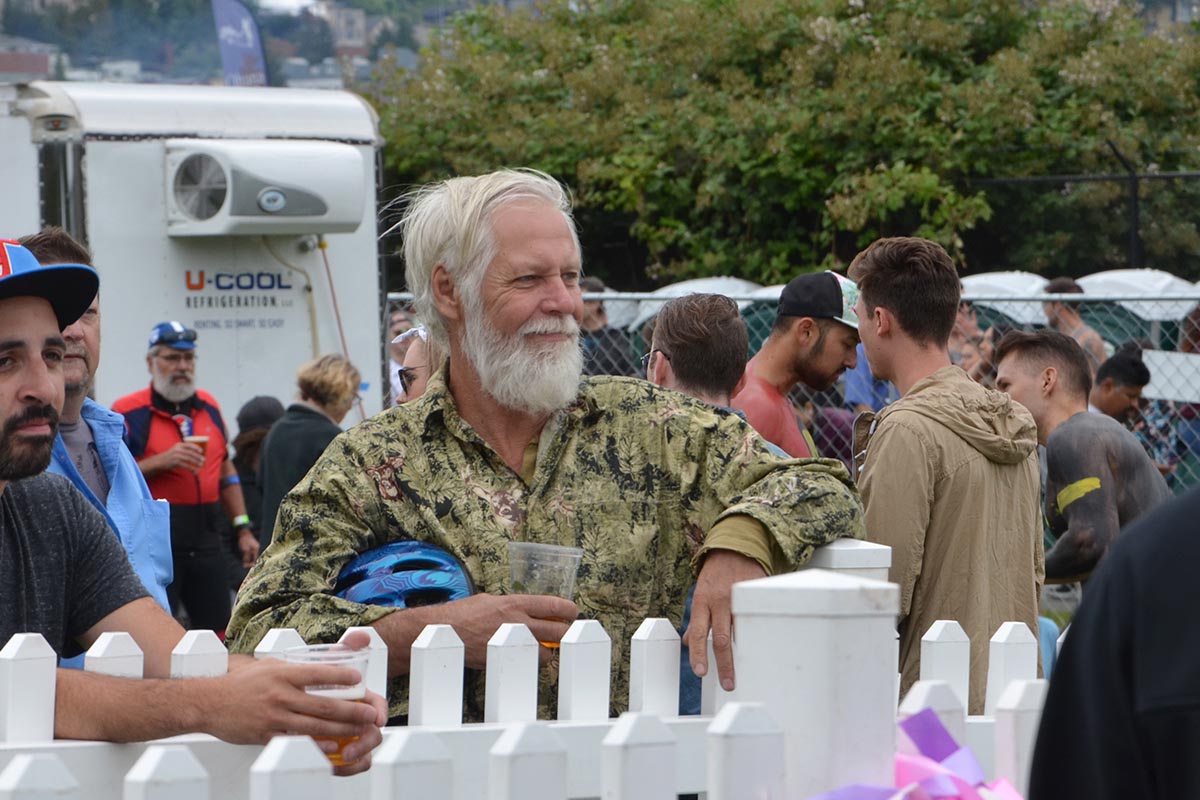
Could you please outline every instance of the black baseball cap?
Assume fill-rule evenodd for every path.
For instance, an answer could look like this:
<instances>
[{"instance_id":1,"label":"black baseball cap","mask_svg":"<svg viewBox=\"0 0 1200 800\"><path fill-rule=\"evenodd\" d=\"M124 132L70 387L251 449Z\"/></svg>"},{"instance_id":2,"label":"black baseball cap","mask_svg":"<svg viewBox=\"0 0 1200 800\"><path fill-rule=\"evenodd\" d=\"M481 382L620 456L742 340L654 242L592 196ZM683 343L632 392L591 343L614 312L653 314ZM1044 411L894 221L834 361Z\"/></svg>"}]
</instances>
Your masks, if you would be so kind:
<instances>
[{"instance_id":1,"label":"black baseball cap","mask_svg":"<svg viewBox=\"0 0 1200 800\"><path fill-rule=\"evenodd\" d=\"M97 273L86 265L69 263L42 265L31 252L17 241L0 239L0 299L29 296L45 299L52 307L61 330L77 321L97 296L99 281Z\"/></svg>"},{"instance_id":2,"label":"black baseball cap","mask_svg":"<svg viewBox=\"0 0 1200 800\"><path fill-rule=\"evenodd\" d=\"M858 320L854 307L858 298L858 289L853 281L830 271L818 273L805 273L791 280L781 292L778 308L778 316L789 316L833 319L857 330Z\"/></svg>"}]
</instances>

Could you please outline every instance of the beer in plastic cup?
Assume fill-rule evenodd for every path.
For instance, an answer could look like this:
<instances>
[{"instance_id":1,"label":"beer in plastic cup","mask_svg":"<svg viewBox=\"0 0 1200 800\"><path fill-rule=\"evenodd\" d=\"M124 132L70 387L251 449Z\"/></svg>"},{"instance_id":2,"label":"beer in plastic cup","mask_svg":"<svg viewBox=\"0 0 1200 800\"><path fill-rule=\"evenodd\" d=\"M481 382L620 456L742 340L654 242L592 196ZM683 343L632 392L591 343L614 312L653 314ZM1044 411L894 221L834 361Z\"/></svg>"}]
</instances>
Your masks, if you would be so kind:
<instances>
[{"instance_id":1,"label":"beer in plastic cup","mask_svg":"<svg viewBox=\"0 0 1200 800\"><path fill-rule=\"evenodd\" d=\"M207 446L210 438L208 435L190 435L184 437L183 441L197 445L201 448L202 457L205 455Z\"/></svg>"},{"instance_id":2,"label":"beer in plastic cup","mask_svg":"<svg viewBox=\"0 0 1200 800\"><path fill-rule=\"evenodd\" d=\"M296 664L337 666L355 668L359 673L359 681L352 685L337 685L315 684L304 687L308 693L334 699L366 703L366 687L365 678L369 654L367 648L356 650L340 644L317 644L286 649L283 654L286 662ZM312 737L337 742L337 751L326 755L334 766L343 766L347 764L343 757L343 749L360 736L346 737Z\"/></svg>"},{"instance_id":3,"label":"beer in plastic cup","mask_svg":"<svg viewBox=\"0 0 1200 800\"><path fill-rule=\"evenodd\" d=\"M536 594L553 595L572 601L576 575L583 553L581 548L522 542L508 542L510 565L510 591L515 594ZM559 648L559 642L540 642L545 648Z\"/></svg>"}]
</instances>

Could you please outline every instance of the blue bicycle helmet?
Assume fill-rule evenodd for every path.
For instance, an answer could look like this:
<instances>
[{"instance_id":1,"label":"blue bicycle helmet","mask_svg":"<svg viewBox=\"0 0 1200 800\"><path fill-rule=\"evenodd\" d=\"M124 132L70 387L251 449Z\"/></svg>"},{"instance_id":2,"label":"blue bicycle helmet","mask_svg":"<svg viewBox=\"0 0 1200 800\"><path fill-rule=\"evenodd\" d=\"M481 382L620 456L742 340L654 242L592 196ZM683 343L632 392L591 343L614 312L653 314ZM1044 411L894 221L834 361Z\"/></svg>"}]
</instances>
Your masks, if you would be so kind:
<instances>
[{"instance_id":1,"label":"blue bicycle helmet","mask_svg":"<svg viewBox=\"0 0 1200 800\"><path fill-rule=\"evenodd\" d=\"M473 582L461 562L449 552L431 544L415 541L399 541L360 554L342 570L334 589L336 596L358 603L403 608L434 605L468 597L474 592Z\"/></svg>"}]
</instances>

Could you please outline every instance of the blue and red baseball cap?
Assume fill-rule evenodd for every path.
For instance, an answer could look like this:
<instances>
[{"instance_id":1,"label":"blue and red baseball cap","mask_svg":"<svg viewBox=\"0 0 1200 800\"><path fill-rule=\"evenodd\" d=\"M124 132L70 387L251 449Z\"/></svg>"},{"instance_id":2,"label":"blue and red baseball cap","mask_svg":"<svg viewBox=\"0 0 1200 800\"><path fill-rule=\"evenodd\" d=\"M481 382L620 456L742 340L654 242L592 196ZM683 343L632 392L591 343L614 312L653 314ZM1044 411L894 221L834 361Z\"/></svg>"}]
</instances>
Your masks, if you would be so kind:
<instances>
[{"instance_id":1,"label":"blue and red baseball cap","mask_svg":"<svg viewBox=\"0 0 1200 800\"><path fill-rule=\"evenodd\" d=\"M193 350L196 346L197 332L177 321L165 321L157 324L152 328L149 338L149 347L153 348L157 345L164 345L176 350Z\"/></svg>"},{"instance_id":2,"label":"blue and red baseball cap","mask_svg":"<svg viewBox=\"0 0 1200 800\"><path fill-rule=\"evenodd\" d=\"M17 241L0 239L0 300L28 296L39 297L49 302L56 316L60 329L64 329L79 319L97 295L99 283L97 272L85 265L69 263L46 265L40 264L32 253Z\"/></svg>"}]
</instances>

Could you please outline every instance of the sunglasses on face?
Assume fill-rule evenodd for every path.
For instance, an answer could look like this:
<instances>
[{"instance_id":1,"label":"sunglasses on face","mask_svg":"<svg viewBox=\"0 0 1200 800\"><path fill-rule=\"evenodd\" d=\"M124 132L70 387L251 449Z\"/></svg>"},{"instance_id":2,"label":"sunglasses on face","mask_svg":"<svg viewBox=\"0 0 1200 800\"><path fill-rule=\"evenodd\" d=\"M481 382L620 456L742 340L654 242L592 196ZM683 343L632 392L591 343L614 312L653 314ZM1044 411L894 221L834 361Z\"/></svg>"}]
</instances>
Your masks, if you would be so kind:
<instances>
[{"instance_id":1,"label":"sunglasses on face","mask_svg":"<svg viewBox=\"0 0 1200 800\"><path fill-rule=\"evenodd\" d=\"M195 342L197 338L197 332L192 329L186 329L179 331L172 328L160 333L153 344L171 344L179 342Z\"/></svg>"},{"instance_id":2,"label":"sunglasses on face","mask_svg":"<svg viewBox=\"0 0 1200 800\"><path fill-rule=\"evenodd\" d=\"M417 378L416 372L421 367L400 367L398 370L398 376L402 389L406 395L410 393L411 389Z\"/></svg>"}]
</instances>

